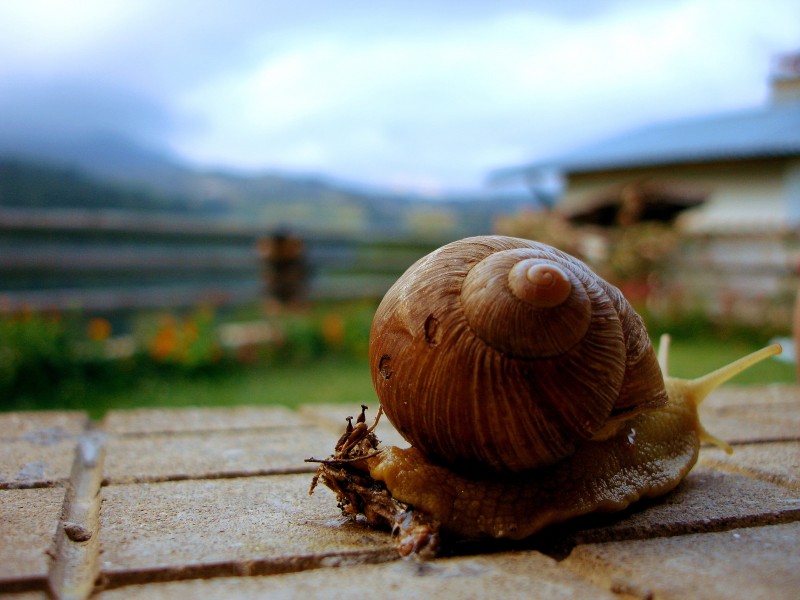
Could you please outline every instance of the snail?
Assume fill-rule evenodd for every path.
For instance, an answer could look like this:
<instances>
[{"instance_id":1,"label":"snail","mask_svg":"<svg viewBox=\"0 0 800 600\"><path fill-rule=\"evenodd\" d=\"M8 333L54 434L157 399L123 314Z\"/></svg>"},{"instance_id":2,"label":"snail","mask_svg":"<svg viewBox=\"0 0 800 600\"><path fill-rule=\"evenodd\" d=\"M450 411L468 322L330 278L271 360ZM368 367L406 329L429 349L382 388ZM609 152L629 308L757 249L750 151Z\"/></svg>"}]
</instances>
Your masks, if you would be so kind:
<instances>
[{"instance_id":1,"label":"snail","mask_svg":"<svg viewBox=\"0 0 800 600\"><path fill-rule=\"evenodd\" d=\"M593 512L620 511L639 499L659 497L673 489L695 464L701 442L711 442L731 452L730 446L707 432L699 420L697 407L714 388L755 363L782 350L773 344L699 379L687 380L667 376L668 337L663 339L657 356L641 319L618 289L597 276L581 261L545 244L502 236L480 236L449 243L414 263L387 292L375 313L370 338L369 360L380 407L373 426L367 426L364 406L354 426L351 418L330 459L307 459L320 464L309 492L321 481L336 493L340 505L348 516L363 515L370 524L388 524L398 535L399 553L432 556L439 550L440 531L459 538L527 538L549 525ZM411 447L382 447L374 431L383 413Z\"/></svg>"}]
</instances>

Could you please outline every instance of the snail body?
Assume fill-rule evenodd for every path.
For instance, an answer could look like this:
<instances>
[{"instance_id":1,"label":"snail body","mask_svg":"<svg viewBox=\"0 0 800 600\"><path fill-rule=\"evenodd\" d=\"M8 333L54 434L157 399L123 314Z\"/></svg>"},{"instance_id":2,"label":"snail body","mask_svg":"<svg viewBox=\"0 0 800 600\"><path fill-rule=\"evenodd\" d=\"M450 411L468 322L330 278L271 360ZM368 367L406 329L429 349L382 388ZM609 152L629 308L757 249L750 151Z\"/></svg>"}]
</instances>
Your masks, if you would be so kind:
<instances>
[{"instance_id":1,"label":"snail body","mask_svg":"<svg viewBox=\"0 0 800 600\"><path fill-rule=\"evenodd\" d=\"M416 448L388 447L365 461L371 477L384 483L393 497L436 519L444 531L462 538L486 537L523 539L550 525L593 512L613 512L622 510L640 499L660 497L675 488L696 463L701 442L708 441L729 450L727 445L706 432L698 418L697 408L709 386L690 381L666 377L669 402L661 408L634 417L616 434L606 439L584 444L571 455L553 465L517 474L474 478L435 463ZM747 366L737 363L736 371L724 370L716 373L717 381L729 378ZM753 362L775 353L774 348L767 348L764 353L746 358Z\"/></svg>"},{"instance_id":2,"label":"snail body","mask_svg":"<svg viewBox=\"0 0 800 600\"><path fill-rule=\"evenodd\" d=\"M342 437L333 456L322 464L316 477L334 490L346 512L365 514L370 522L387 522L400 530L400 553L435 551L439 529L459 537L523 539L552 524L595 511L620 511L639 499L661 496L674 488L695 464L701 442L712 442L730 451L730 446L706 432L698 417L698 405L715 387L753 364L781 351L773 345L693 381L667 376L668 339L663 340L657 357L641 320L617 289L595 275L582 262L553 248L530 241L497 236L483 236L450 243L417 262L388 291L375 315L370 342L372 377L383 411L411 448L382 447L362 416Z\"/></svg>"}]
</instances>

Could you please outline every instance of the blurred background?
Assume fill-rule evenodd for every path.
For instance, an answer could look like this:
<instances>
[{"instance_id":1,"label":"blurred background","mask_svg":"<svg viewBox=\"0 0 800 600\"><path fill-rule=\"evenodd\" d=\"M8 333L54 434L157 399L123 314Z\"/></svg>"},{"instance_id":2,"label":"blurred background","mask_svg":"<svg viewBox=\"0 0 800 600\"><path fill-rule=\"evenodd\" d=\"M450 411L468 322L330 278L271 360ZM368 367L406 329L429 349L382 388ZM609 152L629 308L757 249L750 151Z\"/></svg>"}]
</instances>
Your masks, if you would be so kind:
<instances>
[{"instance_id":1,"label":"blurred background","mask_svg":"<svg viewBox=\"0 0 800 600\"><path fill-rule=\"evenodd\" d=\"M380 2L301 0L291 3L248 0L101 1L11 0L0 3L0 409L82 408L98 417L111 407L374 401L366 355L372 313L389 285L416 259L444 243L469 235L497 233L545 241L581 258L623 291L645 318L654 340L663 330L673 333L673 373L686 378L704 373L777 337L786 343L785 355L739 377L738 382L795 381L792 335L800 264L800 5L791 0L668 0L643 3L620 0Z\"/></svg>"}]
</instances>

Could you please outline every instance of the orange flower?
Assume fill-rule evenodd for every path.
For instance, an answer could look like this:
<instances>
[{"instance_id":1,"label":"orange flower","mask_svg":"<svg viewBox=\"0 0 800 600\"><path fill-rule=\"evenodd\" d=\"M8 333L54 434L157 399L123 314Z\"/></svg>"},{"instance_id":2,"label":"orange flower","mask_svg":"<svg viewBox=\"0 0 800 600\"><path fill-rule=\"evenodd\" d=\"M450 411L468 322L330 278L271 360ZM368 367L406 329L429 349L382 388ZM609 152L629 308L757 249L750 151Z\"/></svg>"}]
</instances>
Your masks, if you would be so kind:
<instances>
[{"instance_id":1,"label":"orange flower","mask_svg":"<svg viewBox=\"0 0 800 600\"><path fill-rule=\"evenodd\" d=\"M150 352L152 356L158 360L165 360L176 350L177 340L176 330L174 324L168 324L160 329L156 334L150 346Z\"/></svg>"},{"instance_id":2,"label":"orange flower","mask_svg":"<svg viewBox=\"0 0 800 600\"><path fill-rule=\"evenodd\" d=\"M93 318L88 322L87 329L88 337L95 342L100 342L109 338L112 332L112 327L109 321L103 318Z\"/></svg>"},{"instance_id":3,"label":"orange flower","mask_svg":"<svg viewBox=\"0 0 800 600\"><path fill-rule=\"evenodd\" d=\"M322 334L325 341L330 347L341 347L344 341L345 333L345 326L343 318L339 315L334 313L329 313L324 318L322 324Z\"/></svg>"}]
</instances>

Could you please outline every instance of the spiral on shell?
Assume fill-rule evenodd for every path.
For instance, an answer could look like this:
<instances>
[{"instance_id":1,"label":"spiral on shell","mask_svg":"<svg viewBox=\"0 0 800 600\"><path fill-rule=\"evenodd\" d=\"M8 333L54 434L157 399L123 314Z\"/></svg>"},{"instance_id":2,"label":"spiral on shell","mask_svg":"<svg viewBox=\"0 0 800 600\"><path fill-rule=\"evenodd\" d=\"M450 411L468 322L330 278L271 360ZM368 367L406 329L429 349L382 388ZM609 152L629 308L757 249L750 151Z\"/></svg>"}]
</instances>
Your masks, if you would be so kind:
<instances>
[{"instance_id":1,"label":"spiral on shell","mask_svg":"<svg viewBox=\"0 0 800 600\"><path fill-rule=\"evenodd\" d=\"M643 323L619 291L592 272L584 263L554 248L527 240L498 236L484 236L457 241L437 249L411 266L386 294L375 315L369 344L373 382L386 416L410 444L440 463L461 470L522 471L551 464L574 452L580 444L614 432L616 425L640 412L665 404L667 397L657 360Z\"/></svg>"}]
</instances>

